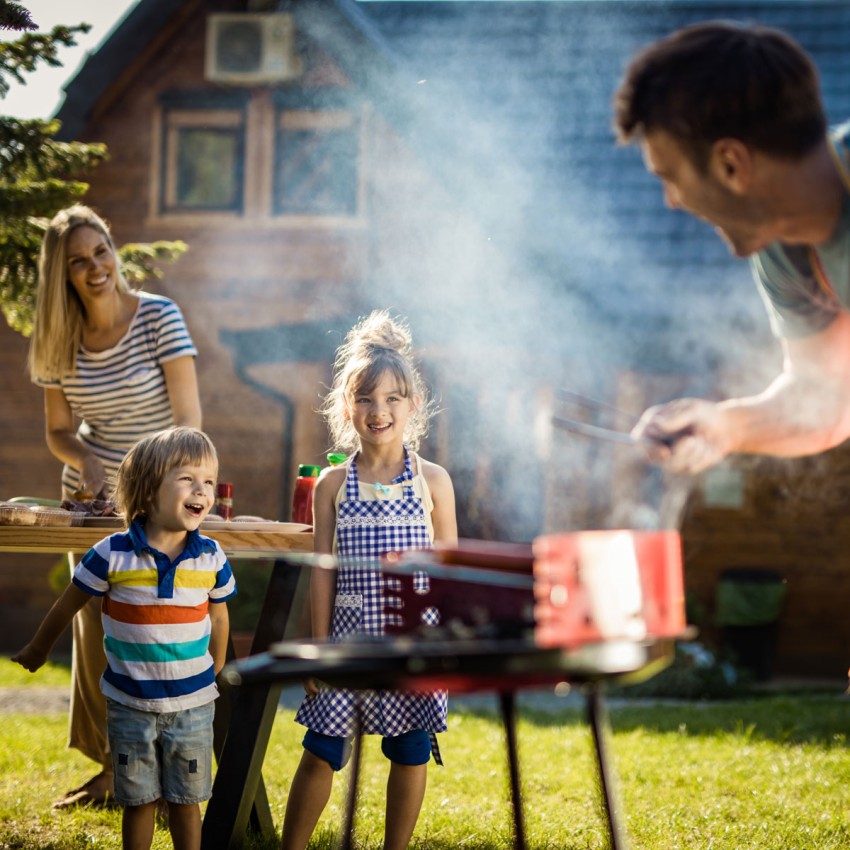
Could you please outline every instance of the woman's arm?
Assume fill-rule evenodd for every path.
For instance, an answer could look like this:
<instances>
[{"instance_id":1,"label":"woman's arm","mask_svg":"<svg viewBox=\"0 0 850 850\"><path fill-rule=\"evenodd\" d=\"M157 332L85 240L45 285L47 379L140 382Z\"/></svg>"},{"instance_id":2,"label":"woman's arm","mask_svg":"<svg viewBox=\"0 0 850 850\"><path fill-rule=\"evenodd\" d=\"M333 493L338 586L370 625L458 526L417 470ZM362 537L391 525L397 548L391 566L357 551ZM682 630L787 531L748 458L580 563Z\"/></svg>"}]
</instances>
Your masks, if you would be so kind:
<instances>
[{"instance_id":1,"label":"woman's arm","mask_svg":"<svg viewBox=\"0 0 850 850\"><path fill-rule=\"evenodd\" d=\"M434 504L432 514L435 542L450 545L456 545L458 537L455 498L452 481L447 471L441 466L422 460L422 470L428 484Z\"/></svg>"},{"instance_id":2,"label":"woman's arm","mask_svg":"<svg viewBox=\"0 0 850 850\"><path fill-rule=\"evenodd\" d=\"M168 395L175 425L183 425L197 428L201 428L202 416L195 364L193 356L184 356L163 363L162 367L165 378Z\"/></svg>"},{"instance_id":3,"label":"woman's arm","mask_svg":"<svg viewBox=\"0 0 850 850\"><path fill-rule=\"evenodd\" d=\"M101 461L76 435L74 415L62 389L58 388L45 388L44 394L46 427L45 432L46 443L50 451L58 460L80 471L82 484L95 494L100 494L106 483L106 471Z\"/></svg>"}]
</instances>

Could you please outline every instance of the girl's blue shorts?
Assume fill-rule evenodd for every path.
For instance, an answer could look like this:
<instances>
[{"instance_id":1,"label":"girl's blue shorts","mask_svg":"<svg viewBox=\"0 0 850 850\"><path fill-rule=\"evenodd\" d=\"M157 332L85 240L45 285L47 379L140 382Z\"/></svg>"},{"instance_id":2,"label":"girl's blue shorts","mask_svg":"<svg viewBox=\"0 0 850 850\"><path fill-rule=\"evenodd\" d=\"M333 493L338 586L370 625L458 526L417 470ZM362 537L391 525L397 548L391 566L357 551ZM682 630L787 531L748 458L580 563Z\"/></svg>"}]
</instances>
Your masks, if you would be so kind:
<instances>
[{"instance_id":1,"label":"girl's blue shorts","mask_svg":"<svg viewBox=\"0 0 850 850\"><path fill-rule=\"evenodd\" d=\"M391 761L403 765L419 765L427 763L430 759L432 750L430 735L427 731L418 729L409 731L398 736L382 737L382 753ZM348 762L352 749L350 737L329 736L308 729L302 742L305 749L318 758L328 762L335 771L341 770Z\"/></svg>"}]
</instances>

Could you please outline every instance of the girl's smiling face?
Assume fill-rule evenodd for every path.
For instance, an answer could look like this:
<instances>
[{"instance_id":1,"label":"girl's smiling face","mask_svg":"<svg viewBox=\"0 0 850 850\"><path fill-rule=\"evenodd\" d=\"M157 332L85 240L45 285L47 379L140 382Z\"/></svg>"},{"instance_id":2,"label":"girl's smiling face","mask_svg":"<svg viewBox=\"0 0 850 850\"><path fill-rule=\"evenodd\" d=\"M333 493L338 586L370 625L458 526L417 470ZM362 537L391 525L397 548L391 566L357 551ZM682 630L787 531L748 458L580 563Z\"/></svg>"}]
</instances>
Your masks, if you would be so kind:
<instances>
[{"instance_id":1,"label":"girl's smiling face","mask_svg":"<svg viewBox=\"0 0 850 850\"><path fill-rule=\"evenodd\" d=\"M148 523L163 531L175 532L196 530L214 504L215 488L217 471L213 463L203 462L197 465L185 464L174 467L165 474L157 492L155 502L149 511Z\"/></svg>"},{"instance_id":2,"label":"girl's smiling face","mask_svg":"<svg viewBox=\"0 0 850 850\"><path fill-rule=\"evenodd\" d=\"M376 385L369 392L359 391L354 393L348 402L346 416L351 422L362 443L377 445L384 445L397 441L400 446L403 442L404 435L410 416L415 410L415 400L404 396L398 380L390 370L385 370L381 375Z\"/></svg>"}]
</instances>

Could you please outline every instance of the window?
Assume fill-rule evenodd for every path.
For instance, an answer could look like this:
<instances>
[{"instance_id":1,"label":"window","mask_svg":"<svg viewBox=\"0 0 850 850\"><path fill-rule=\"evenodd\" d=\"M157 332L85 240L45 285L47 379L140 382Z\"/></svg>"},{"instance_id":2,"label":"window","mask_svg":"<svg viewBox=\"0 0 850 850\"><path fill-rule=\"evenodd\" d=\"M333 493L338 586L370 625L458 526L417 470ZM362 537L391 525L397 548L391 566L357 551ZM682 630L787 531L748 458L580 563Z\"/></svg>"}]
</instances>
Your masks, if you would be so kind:
<instances>
[{"instance_id":1,"label":"window","mask_svg":"<svg viewBox=\"0 0 850 850\"><path fill-rule=\"evenodd\" d=\"M163 159L161 205L164 212L187 211L242 211L243 203L244 120L242 110L198 110L168 109L165 114L164 152Z\"/></svg>"},{"instance_id":2,"label":"window","mask_svg":"<svg viewBox=\"0 0 850 850\"><path fill-rule=\"evenodd\" d=\"M162 93L154 119L153 165L150 204L152 221L188 222L199 225L213 224L225 218L247 227L363 227L365 189L362 162L362 147L368 112L363 103L346 91L304 91L286 87L280 89L247 87L236 90L182 90Z\"/></svg>"},{"instance_id":3,"label":"window","mask_svg":"<svg viewBox=\"0 0 850 850\"><path fill-rule=\"evenodd\" d=\"M275 148L273 209L274 215L322 216L355 217L358 213L359 187L360 133L359 122L354 114L346 111L283 110L279 113Z\"/></svg>"}]
</instances>

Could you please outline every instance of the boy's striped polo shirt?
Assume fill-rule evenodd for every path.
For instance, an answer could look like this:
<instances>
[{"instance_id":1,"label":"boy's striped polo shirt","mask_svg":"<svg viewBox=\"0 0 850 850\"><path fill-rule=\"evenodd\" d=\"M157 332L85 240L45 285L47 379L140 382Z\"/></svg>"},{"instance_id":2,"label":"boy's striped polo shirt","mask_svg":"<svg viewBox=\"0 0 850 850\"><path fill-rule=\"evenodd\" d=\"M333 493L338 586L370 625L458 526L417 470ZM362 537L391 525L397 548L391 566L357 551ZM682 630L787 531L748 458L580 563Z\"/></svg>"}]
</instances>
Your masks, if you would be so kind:
<instances>
[{"instance_id":1,"label":"boy's striped polo shirt","mask_svg":"<svg viewBox=\"0 0 850 850\"><path fill-rule=\"evenodd\" d=\"M211 626L208 604L224 602L236 594L235 582L229 562L217 542L194 531L189 533L184 551L173 561L148 545L142 524L135 520L128 530L103 539L87 552L75 569L73 583L90 594L103 597L102 615L107 666L100 684L105 697L141 710L163 713L184 710L211 702L218 696L212 656L208 652Z\"/></svg>"}]
</instances>

